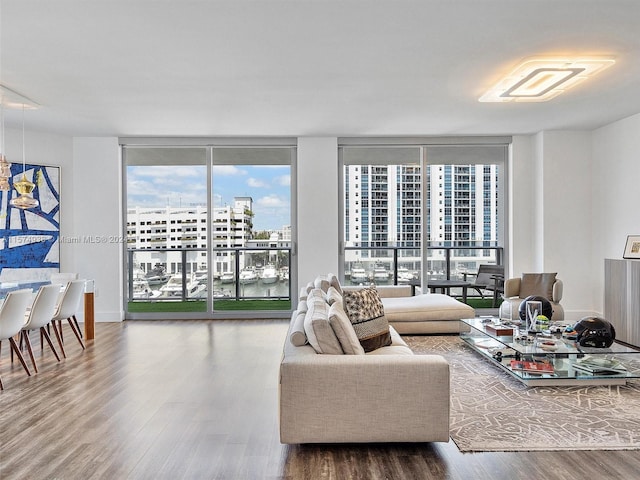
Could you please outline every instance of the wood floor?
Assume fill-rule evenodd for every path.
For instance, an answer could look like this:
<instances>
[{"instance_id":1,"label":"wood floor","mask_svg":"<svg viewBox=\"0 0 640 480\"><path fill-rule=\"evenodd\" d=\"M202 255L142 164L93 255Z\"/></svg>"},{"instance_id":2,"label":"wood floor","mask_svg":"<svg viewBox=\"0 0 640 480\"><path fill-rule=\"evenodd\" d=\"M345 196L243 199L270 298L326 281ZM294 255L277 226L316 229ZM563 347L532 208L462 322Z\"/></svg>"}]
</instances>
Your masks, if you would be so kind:
<instances>
[{"instance_id":1,"label":"wood floor","mask_svg":"<svg viewBox=\"0 0 640 480\"><path fill-rule=\"evenodd\" d=\"M600 452L460 453L453 442L428 444L336 445L285 446L278 443L277 400L278 364L288 322L278 320L256 321L198 321L97 323L96 338L83 352L69 330L66 336L67 359L57 363L50 351L39 352L39 339L33 336L39 373L28 378L17 361L10 364L8 343L3 341L0 370L6 389L0 393L0 480L47 479L389 479L626 479L637 478L640 470L640 451Z\"/></svg>"}]
</instances>

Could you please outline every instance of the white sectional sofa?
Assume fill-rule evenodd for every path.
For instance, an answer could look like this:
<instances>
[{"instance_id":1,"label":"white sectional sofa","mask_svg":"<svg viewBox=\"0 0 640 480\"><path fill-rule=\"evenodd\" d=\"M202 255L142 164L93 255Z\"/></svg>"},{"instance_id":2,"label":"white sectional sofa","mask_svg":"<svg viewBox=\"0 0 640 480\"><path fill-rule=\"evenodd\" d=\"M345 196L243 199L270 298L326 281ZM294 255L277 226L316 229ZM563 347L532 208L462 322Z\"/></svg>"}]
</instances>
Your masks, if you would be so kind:
<instances>
[{"instance_id":1,"label":"white sectional sofa","mask_svg":"<svg viewBox=\"0 0 640 480\"><path fill-rule=\"evenodd\" d=\"M364 353L343 303L342 296L336 292L344 293L346 302L349 294L343 292L335 276L317 277L312 288L303 290L298 308L293 313L283 352L280 368L279 396L280 440L286 444L321 443L423 442L449 441L449 365L441 355L414 355L393 326L389 326L390 344ZM401 288L389 288L387 292L390 296L385 298L384 313L395 319L398 325L416 331L411 311L420 314L425 305L408 297L399 297ZM403 309L394 300L404 298L410 305ZM440 294L421 295L439 300ZM447 332L454 330L437 323ZM441 320L453 324L459 321ZM463 311L472 317L472 311Z\"/></svg>"},{"instance_id":2,"label":"white sectional sofa","mask_svg":"<svg viewBox=\"0 0 640 480\"><path fill-rule=\"evenodd\" d=\"M463 318L474 318L475 310L471 307L447 295L433 293L412 295L411 286L376 286L384 306L385 316L399 334L438 334L459 333L464 326L459 320ZM346 291L353 287L343 287Z\"/></svg>"}]
</instances>

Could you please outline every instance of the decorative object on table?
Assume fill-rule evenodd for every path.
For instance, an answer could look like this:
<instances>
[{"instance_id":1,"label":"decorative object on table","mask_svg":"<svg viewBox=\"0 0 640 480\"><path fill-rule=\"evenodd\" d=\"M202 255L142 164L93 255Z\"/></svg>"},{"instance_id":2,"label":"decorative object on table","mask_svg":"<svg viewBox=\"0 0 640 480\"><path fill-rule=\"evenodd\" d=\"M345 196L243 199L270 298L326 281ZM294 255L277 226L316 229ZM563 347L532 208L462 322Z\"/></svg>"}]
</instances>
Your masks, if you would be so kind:
<instances>
[{"instance_id":1,"label":"decorative object on table","mask_svg":"<svg viewBox=\"0 0 640 480\"><path fill-rule=\"evenodd\" d=\"M604 319L599 317L588 316L583 318L574 325L573 329L577 332L576 341L580 346L598 348L607 348L611 346L615 340L615 329L611 323Z\"/></svg>"},{"instance_id":2,"label":"decorative object on table","mask_svg":"<svg viewBox=\"0 0 640 480\"><path fill-rule=\"evenodd\" d=\"M486 330L498 336L512 336L514 331L511 327L505 325L493 323L490 323L485 326Z\"/></svg>"},{"instance_id":3,"label":"decorative object on table","mask_svg":"<svg viewBox=\"0 0 640 480\"><path fill-rule=\"evenodd\" d=\"M550 301L545 297L538 295L530 295L523 300L520 304L519 309L519 316L522 321L526 320L526 306L527 302L540 302L541 304L540 309L537 313L537 315L543 315L549 319L551 319L553 315L553 308Z\"/></svg>"},{"instance_id":4,"label":"decorative object on table","mask_svg":"<svg viewBox=\"0 0 640 480\"><path fill-rule=\"evenodd\" d=\"M640 259L640 235L628 235L623 256L623 258L628 259Z\"/></svg>"}]
</instances>

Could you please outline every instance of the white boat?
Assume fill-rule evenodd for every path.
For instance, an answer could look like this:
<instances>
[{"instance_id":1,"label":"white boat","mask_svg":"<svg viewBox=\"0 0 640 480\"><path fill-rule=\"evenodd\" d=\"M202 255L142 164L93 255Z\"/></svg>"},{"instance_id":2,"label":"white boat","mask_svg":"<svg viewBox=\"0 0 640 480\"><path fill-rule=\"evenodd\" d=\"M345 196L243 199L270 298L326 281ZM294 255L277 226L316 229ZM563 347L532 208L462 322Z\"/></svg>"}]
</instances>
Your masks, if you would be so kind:
<instances>
[{"instance_id":1,"label":"white boat","mask_svg":"<svg viewBox=\"0 0 640 480\"><path fill-rule=\"evenodd\" d=\"M167 283L160 288L160 296L164 298L171 297L181 298L183 293L182 274L177 274L172 276ZM206 285L202 285L196 280L194 275L187 276L186 295L187 298L200 298L206 289Z\"/></svg>"},{"instance_id":2,"label":"white boat","mask_svg":"<svg viewBox=\"0 0 640 480\"><path fill-rule=\"evenodd\" d=\"M225 272L220 275L220 280L222 284L234 283L235 279L235 275L234 272Z\"/></svg>"},{"instance_id":3,"label":"white boat","mask_svg":"<svg viewBox=\"0 0 640 480\"><path fill-rule=\"evenodd\" d=\"M415 275L408 270L407 268L403 267L399 267L398 270L398 284L407 284L411 282L411 281L415 279Z\"/></svg>"},{"instance_id":4,"label":"white boat","mask_svg":"<svg viewBox=\"0 0 640 480\"><path fill-rule=\"evenodd\" d=\"M133 299L148 299L157 298L160 294L160 292L151 288L147 280L143 278L137 278L133 280Z\"/></svg>"},{"instance_id":5,"label":"white boat","mask_svg":"<svg viewBox=\"0 0 640 480\"><path fill-rule=\"evenodd\" d=\"M274 265L268 264L264 269L261 278L262 283L267 284L272 284L278 282L278 274L276 269Z\"/></svg>"},{"instance_id":6,"label":"white boat","mask_svg":"<svg viewBox=\"0 0 640 480\"><path fill-rule=\"evenodd\" d=\"M279 276L281 281L287 282L289 279L289 268L285 266L286 267L281 267Z\"/></svg>"},{"instance_id":7,"label":"white boat","mask_svg":"<svg viewBox=\"0 0 640 480\"><path fill-rule=\"evenodd\" d=\"M390 273L384 266L380 265L374 265L373 279L374 283L387 283L390 277Z\"/></svg>"},{"instance_id":8,"label":"white boat","mask_svg":"<svg viewBox=\"0 0 640 480\"><path fill-rule=\"evenodd\" d=\"M199 283L206 284L208 280L208 270L206 264L203 264L196 270L195 275L195 280L199 282Z\"/></svg>"},{"instance_id":9,"label":"white boat","mask_svg":"<svg viewBox=\"0 0 640 480\"><path fill-rule=\"evenodd\" d=\"M360 284L368 282L368 276L364 268L360 266L356 266L352 268L351 273L350 279L353 284Z\"/></svg>"},{"instance_id":10,"label":"white boat","mask_svg":"<svg viewBox=\"0 0 640 480\"><path fill-rule=\"evenodd\" d=\"M169 281L172 275L167 274L165 268L161 264L157 263L152 270L151 270L145 275L145 279L146 279L149 285L158 285L163 284Z\"/></svg>"},{"instance_id":11,"label":"white boat","mask_svg":"<svg viewBox=\"0 0 640 480\"><path fill-rule=\"evenodd\" d=\"M239 280L240 284L250 284L258 282L258 275L253 267L248 267L244 269L240 272Z\"/></svg>"}]
</instances>

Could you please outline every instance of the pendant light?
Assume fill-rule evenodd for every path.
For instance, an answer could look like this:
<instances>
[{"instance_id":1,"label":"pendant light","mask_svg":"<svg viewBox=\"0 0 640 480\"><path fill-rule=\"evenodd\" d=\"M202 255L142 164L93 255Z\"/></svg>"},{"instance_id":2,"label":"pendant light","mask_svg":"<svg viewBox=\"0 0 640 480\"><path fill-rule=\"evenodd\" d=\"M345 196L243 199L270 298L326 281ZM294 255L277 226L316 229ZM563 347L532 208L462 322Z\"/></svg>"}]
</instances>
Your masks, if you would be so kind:
<instances>
[{"instance_id":1,"label":"pendant light","mask_svg":"<svg viewBox=\"0 0 640 480\"><path fill-rule=\"evenodd\" d=\"M39 204L38 200L34 199L31 195L35 188L35 184L26 178L26 165L25 142L25 128L24 115L25 107L23 103L22 110L22 143L23 165L23 173L22 178L18 181L13 183L15 189L20 195L10 201L11 206L23 209L28 209L37 207Z\"/></svg>"}]
</instances>

